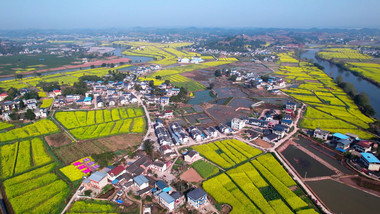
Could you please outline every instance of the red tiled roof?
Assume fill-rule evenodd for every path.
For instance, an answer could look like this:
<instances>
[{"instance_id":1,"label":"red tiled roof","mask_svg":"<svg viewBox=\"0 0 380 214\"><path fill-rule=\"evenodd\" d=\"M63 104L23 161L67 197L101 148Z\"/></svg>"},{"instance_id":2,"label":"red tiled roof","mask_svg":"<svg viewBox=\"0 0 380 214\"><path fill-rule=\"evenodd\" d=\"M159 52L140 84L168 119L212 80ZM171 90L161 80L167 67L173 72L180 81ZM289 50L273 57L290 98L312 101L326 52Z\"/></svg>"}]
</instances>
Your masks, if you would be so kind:
<instances>
[{"instance_id":1,"label":"red tiled roof","mask_svg":"<svg viewBox=\"0 0 380 214\"><path fill-rule=\"evenodd\" d=\"M0 96L8 96L8 94L7 93L4 93L0 94Z\"/></svg>"},{"instance_id":2,"label":"red tiled roof","mask_svg":"<svg viewBox=\"0 0 380 214\"><path fill-rule=\"evenodd\" d=\"M124 169L125 171L125 168L121 165L117 167L108 172L108 174L112 176L116 176L120 174Z\"/></svg>"},{"instance_id":3,"label":"red tiled roof","mask_svg":"<svg viewBox=\"0 0 380 214\"><path fill-rule=\"evenodd\" d=\"M369 148L371 146L372 142L366 141L360 141L360 142L356 144L356 145L360 146L364 148Z\"/></svg>"}]
</instances>

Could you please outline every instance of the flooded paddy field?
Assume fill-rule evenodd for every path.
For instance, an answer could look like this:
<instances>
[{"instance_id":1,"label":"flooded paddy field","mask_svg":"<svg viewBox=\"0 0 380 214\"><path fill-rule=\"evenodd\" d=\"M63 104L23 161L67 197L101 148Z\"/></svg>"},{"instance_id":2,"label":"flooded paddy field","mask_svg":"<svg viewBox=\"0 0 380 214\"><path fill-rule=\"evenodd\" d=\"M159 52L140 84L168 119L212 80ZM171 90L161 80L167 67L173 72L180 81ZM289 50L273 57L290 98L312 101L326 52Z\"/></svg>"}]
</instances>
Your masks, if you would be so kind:
<instances>
[{"instance_id":1,"label":"flooded paddy field","mask_svg":"<svg viewBox=\"0 0 380 214\"><path fill-rule=\"evenodd\" d=\"M335 174L335 172L325 166L310 156L293 145L289 145L282 153L281 151L282 154L294 168L298 173L301 177L306 178L315 177L330 176Z\"/></svg>"},{"instance_id":2,"label":"flooded paddy field","mask_svg":"<svg viewBox=\"0 0 380 214\"><path fill-rule=\"evenodd\" d=\"M228 106L234 107L237 108L239 107L250 108L252 104L256 103L252 101L252 100L244 98L233 98L235 99L231 99L233 100L229 102Z\"/></svg>"},{"instance_id":3,"label":"flooded paddy field","mask_svg":"<svg viewBox=\"0 0 380 214\"><path fill-rule=\"evenodd\" d=\"M305 183L310 186L317 195L324 203L328 207L335 213L354 214L364 213L367 214L372 214L379 213L380 198L362 191L338 182L333 180L327 179L328 180L313 181L309 181Z\"/></svg>"},{"instance_id":4,"label":"flooded paddy field","mask_svg":"<svg viewBox=\"0 0 380 214\"><path fill-rule=\"evenodd\" d=\"M199 91L194 93L194 97L189 100L188 103L189 104L194 105L198 105L203 103L207 103L212 101L216 98L211 96L210 95L210 90L206 90L202 91Z\"/></svg>"},{"instance_id":5,"label":"flooded paddy field","mask_svg":"<svg viewBox=\"0 0 380 214\"><path fill-rule=\"evenodd\" d=\"M217 97L220 98L237 97L247 97L247 95L240 90L240 89L232 87L229 87L225 88L220 88L212 89L217 93Z\"/></svg>"}]
</instances>

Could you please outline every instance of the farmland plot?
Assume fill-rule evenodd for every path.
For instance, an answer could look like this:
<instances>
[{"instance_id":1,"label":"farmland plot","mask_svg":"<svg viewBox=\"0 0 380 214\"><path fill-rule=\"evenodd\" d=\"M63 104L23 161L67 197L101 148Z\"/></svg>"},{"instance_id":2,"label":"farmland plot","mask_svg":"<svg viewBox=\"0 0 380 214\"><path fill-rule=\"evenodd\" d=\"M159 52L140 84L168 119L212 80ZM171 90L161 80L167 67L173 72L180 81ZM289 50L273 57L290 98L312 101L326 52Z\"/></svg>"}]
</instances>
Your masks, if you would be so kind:
<instances>
[{"instance_id":1,"label":"farmland plot","mask_svg":"<svg viewBox=\"0 0 380 214\"><path fill-rule=\"evenodd\" d=\"M34 139L4 145L0 147L1 161L0 160L1 172L1 177L4 178L10 177L10 176L24 172L34 167L40 166L44 164L48 163L52 161L51 157L46 153L43 141L38 138L34 138Z\"/></svg>"},{"instance_id":2,"label":"farmland plot","mask_svg":"<svg viewBox=\"0 0 380 214\"><path fill-rule=\"evenodd\" d=\"M224 168L229 168L236 164L241 163L241 162L257 155L261 153L261 150L251 147L244 143L240 141L232 139L233 140L214 141L216 142L200 145L194 146L193 149L197 150L200 154L208 159L214 163Z\"/></svg>"},{"instance_id":3,"label":"farmland plot","mask_svg":"<svg viewBox=\"0 0 380 214\"><path fill-rule=\"evenodd\" d=\"M32 137L49 134L58 132L59 128L50 120L46 119L42 119L32 124L24 126L24 127L13 129L9 131L4 133L0 133L0 142L12 141L13 140L22 139Z\"/></svg>"}]
</instances>

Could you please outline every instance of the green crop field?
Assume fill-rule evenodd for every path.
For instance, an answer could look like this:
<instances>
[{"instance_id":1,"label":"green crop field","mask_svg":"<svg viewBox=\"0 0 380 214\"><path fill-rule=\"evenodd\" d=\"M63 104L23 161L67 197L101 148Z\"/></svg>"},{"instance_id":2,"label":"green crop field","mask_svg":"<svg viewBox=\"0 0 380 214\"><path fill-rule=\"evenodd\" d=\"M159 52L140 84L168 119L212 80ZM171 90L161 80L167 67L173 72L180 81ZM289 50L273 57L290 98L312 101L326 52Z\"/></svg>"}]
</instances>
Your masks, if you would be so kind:
<instances>
[{"instance_id":1,"label":"green crop field","mask_svg":"<svg viewBox=\"0 0 380 214\"><path fill-rule=\"evenodd\" d=\"M230 169L225 173L218 175L202 183L203 188L220 204L227 203L233 207L231 213L294 213L306 210L311 213L317 213L313 208L314 204L308 204L287 187L297 185L294 181L271 154L260 156L255 160L243 164L235 168Z\"/></svg>"},{"instance_id":2,"label":"green crop field","mask_svg":"<svg viewBox=\"0 0 380 214\"><path fill-rule=\"evenodd\" d=\"M192 148L199 152L200 154L214 163L224 168L229 168L235 165L255 156L261 153L261 150L257 149L246 144L240 141L233 139L228 140L216 141L215 142L206 144L193 146Z\"/></svg>"},{"instance_id":3,"label":"green crop field","mask_svg":"<svg viewBox=\"0 0 380 214\"><path fill-rule=\"evenodd\" d=\"M207 178L216 174L219 172L219 169L215 166L203 160L198 160L192 164L192 166L201 176L203 178L207 179Z\"/></svg>"},{"instance_id":4,"label":"green crop field","mask_svg":"<svg viewBox=\"0 0 380 214\"><path fill-rule=\"evenodd\" d=\"M1 178L6 178L14 175L15 174L19 174L28 170L34 167L40 166L47 163L51 162L52 160L48 154L46 153L43 141L39 138L33 138L35 139L23 141L10 144L6 144L0 147L0 153L1 161L0 159L1 174Z\"/></svg>"},{"instance_id":5,"label":"green crop field","mask_svg":"<svg viewBox=\"0 0 380 214\"><path fill-rule=\"evenodd\" d=\"M13 140L22 139L31 137L35 137L37 136L50 134L58 132L59 130L58 126L48 119L42 119L32 124L24 126L24 127L13 129L9 131L4 133L0 133L0 142L12 141Z\"/></svg>"},{"instance_id":6,"label":"green crop field","mask_svg":"<svg viewBox=\"0 0 380 214\"><path fill-rule=\"evenodd\" d=\"M75 201L68 211L68 213L72 214L79 213L122 213L121 211L116 204L111 203L107 201L97 200L77 200L79 201ZM133 213L135 212L130 212Z\"/></svg>"},{"instance_id":7,"label":"green crop field","mask_svg":"<svg viewBox=\"0 0 380 214\"><path fill-rule=\"evenodd\" d=\"M10 74L27 72L36 70L37 69L45 69L59 67L64 65L68 65L75 61L76 61L76 57L61 57L57 55L42 55L24 55L4 56L0 56L0 63L2 68L0 70L0 75L6 75Z\"/></svg>"},{"instance_id":8,"label":"green crop field","mask_svg":"<svg viewBox=\"0 0 380 214\"><path fill-rule=\"evenodd\" d=\"M145 120L143 116L145 112L140 108L117 108L109 110L110 109L91 111L79 111L57 112L54 117L67 129L77 138L81 140L90 139L118 134L131 133L143 133L145 129Z\"/></svg>"}]
</instances>

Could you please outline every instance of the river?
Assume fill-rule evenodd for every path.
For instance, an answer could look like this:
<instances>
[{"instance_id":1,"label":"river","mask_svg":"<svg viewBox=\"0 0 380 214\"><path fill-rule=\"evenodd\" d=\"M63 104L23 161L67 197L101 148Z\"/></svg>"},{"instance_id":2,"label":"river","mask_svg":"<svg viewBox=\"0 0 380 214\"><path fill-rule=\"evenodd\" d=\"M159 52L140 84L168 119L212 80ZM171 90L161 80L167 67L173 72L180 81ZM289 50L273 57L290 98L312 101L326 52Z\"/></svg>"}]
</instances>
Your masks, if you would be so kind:
<instances>
[{"instance_id":1,"label":"river","mask_svg":"<svg viewBox=\"0 0 380 214\"><path fill-rule=\"evenodd\" d=\"M353 84L358 93L364 92L368 95L370 102L371 106L373 107L376 112L375 117L380 120L380 88L368 81L360 77L354 75L354 74L347 70L340 68L334 64L328 61L315 58L315 54L320 50L316 49L308 49L307 51L301 54L301 58L305 58L313 60L324 67L324 72L328 75L335 80L336 77L340 75L342 76L345 82L349 82Z\"/></svg>"}]
</instances>

